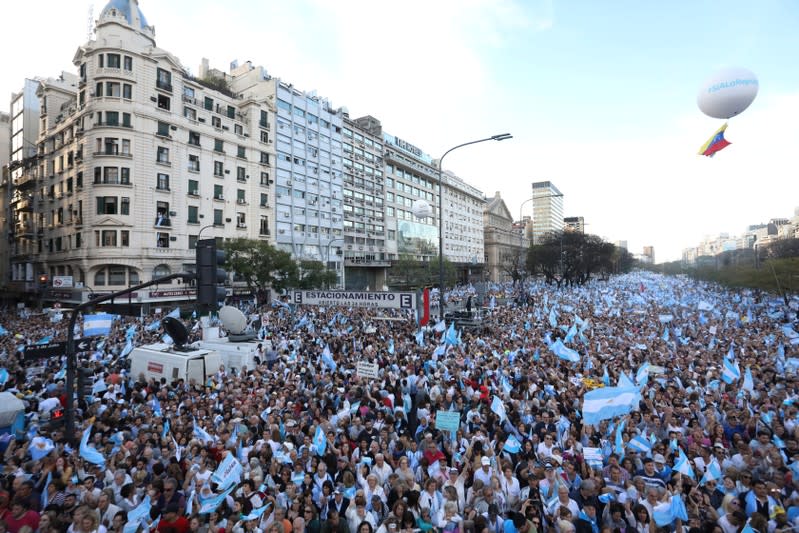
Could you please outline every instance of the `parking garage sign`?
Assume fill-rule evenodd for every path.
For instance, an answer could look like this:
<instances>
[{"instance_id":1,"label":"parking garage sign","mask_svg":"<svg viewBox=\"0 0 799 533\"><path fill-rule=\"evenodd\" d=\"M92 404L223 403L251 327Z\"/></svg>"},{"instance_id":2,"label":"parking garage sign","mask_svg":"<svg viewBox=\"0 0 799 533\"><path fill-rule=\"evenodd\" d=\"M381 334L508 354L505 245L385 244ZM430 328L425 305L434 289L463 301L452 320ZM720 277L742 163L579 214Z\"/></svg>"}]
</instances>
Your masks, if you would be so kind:
<instances>
[{"instance_id":1,"label":"parking garage sign","mask_svg":"<svg viewBox=\"0 0 799 533\"><path fill-rule=\"evenodd\" d=\"M333 306L358 307L397 309L416 309L416 294L412 292L388 292L366 291L328 290L323 291L305 290L294 290L292 297L292 303L300 305Z\"/></svg>"}]
</instances>

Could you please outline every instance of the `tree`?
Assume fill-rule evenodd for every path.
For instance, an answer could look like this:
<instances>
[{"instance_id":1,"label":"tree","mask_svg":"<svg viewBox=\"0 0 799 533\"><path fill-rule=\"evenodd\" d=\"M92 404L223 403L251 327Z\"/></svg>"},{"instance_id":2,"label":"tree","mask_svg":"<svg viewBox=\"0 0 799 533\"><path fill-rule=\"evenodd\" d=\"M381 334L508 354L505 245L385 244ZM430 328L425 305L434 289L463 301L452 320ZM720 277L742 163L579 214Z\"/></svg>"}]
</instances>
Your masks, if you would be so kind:
<instances>
[{"instance_id":1,"label":"tree","mask_svg":"<svg viewBox=\"0 0 799 533\"><path fill-rule=\"evenodd\" d=\"M290 287L298 278L298 266L289 253L280 250L265 241L238 238L226 242L224 246L230 268L234 273L236 279L244 281L261 302L266 301L269 289L281 291Z\"/></svg>"},{"instance_id":2,"label":"tree","mask_svg":"<svg viewBox=\"0 0 799 533\"><path fill-rule=\"evenodd\" d=\"M619 251L615 245L604 241L598 236L576 232L554 232L544 237L542 244L530 246L527 258L527 268L530 273L540 272L548 282L555 283L559 286L581 285L587 282L593 274L602 273L606 276L622 268L629 269L632 265L632 258L626 250Z\"/></svg>"},{"instance_id":3,"label":"tree","mask_svg":"<svg viewBox=\"0 0 799 533\"><path fill-rule=\"evenodd\" d=\"M771 259L795 257L799 256L799 239L795 238L789 238L785 239L779 239L772 241L766 246L764 246L764 254L766 258Z\"/></svg>"},{"instance_id":4,"label":"tree","mask_svg":"<svg viewBox=\"0 0 799 533\"><path fill-rule=\"evenodd\" d=\"M513 251L502 255L500 259L500 270L509 277L510 277L514 285L524 280L527 275L527 268L525 256L522 251L517 252Z\"/></svg>"},{"instance_id":5,"label":"tree","mask_svg":"<svg viewBox=\"0 0 799 533\"><path fill-rule=\"evenodd\" d=\"M328 270L320 261L300 260L296 272L296 277L292 281L292 285L300 289L304 289L327 288L337 282L337 273Z\"/></svg>"}]
</instances>

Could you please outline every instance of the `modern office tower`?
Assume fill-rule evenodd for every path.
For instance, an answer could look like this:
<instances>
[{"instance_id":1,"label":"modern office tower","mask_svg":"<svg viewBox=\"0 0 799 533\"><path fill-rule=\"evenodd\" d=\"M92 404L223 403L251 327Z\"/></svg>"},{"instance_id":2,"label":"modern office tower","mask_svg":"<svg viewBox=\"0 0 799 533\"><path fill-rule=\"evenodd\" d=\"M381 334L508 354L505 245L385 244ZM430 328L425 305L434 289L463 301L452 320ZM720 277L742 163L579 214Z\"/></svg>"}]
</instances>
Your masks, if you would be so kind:
<instances>
[{"instance_id":1,"label":"modern office tower","mask_svg":"<svg viewBox=\"0 0 799 533\"><path fill-rule=\"evenodd\" d=\"M555 232L561 232L563 229L563 195L555 185L549 181L543 181L532 183L533 213L533 244L540 244L546 235Z\"/></svg>"}]
</instances>

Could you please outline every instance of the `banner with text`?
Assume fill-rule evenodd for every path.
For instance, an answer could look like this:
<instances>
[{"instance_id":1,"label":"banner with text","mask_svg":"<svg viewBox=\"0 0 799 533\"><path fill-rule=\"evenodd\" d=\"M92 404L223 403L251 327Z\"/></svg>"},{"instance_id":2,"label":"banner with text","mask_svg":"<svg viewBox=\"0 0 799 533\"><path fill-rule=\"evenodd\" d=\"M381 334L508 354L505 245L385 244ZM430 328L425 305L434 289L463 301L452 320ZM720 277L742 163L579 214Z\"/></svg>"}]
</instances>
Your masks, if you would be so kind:
<instances>
[{"instance_id":1,"label":"banner with text","mask_svg":"<svg viewBox=\"0 0 799 533\"><path fill-rule=\"evenodd\" d=\"M416 309L416 294L412 292L389 292L330 290L323 291L305 290L294 290L292 297L292 303L296 304L324 306L366 307L400 309Z\"/></svg>"}]
</instances>

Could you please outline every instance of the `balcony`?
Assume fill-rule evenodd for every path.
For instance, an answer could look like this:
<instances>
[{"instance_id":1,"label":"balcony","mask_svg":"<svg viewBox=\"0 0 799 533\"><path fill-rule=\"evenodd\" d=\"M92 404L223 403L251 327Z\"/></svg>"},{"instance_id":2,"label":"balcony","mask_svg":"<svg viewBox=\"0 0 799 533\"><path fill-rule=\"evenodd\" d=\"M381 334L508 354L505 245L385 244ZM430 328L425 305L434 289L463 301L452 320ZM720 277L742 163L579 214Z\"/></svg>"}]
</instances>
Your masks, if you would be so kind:
<instances>
[{"instance_id":1,"label":"balcony","mask_svg":"<svg viewBox=\"0 0 799 533\"><path fill-rule=\"evenodd\" d=\"M119 150L108 149L100 151L93 152L93 157L120 157L129 159L132 158L132 154L128 152L120 152Z\"/></svg>"},{"instance_id":2,"label":"balcony","mask_svg":"<svg viewBox=\"0 0 799 533\"><path fill-rule=\"evenodd\" d=\"M345 267L362 267L385 268L390 268L392 265L390 260L384 260L370 259L358 257L354 257L350 258L345 258L344 263Z\"/></svg>"}]
</instances>

